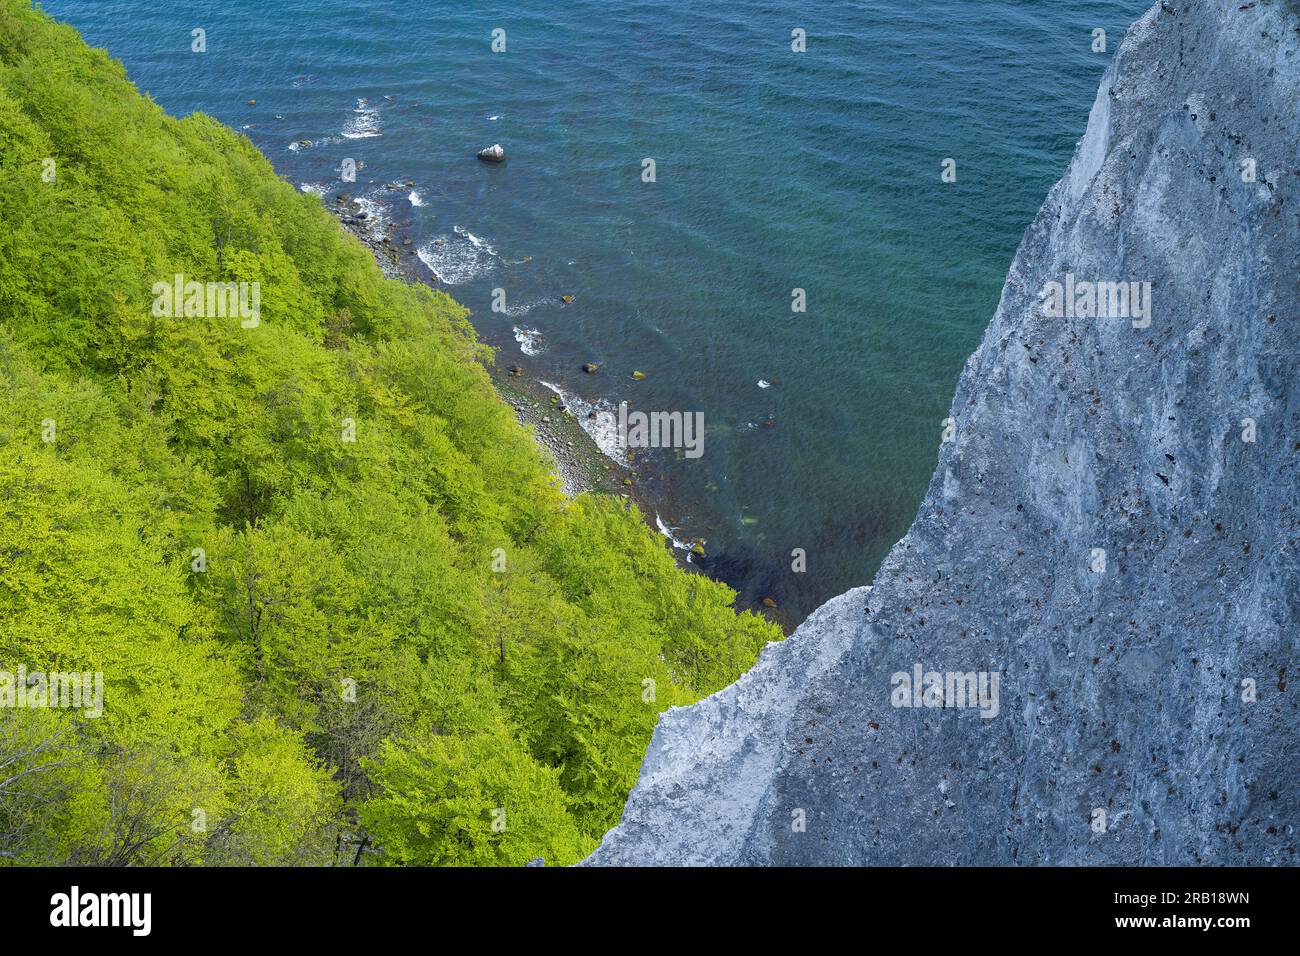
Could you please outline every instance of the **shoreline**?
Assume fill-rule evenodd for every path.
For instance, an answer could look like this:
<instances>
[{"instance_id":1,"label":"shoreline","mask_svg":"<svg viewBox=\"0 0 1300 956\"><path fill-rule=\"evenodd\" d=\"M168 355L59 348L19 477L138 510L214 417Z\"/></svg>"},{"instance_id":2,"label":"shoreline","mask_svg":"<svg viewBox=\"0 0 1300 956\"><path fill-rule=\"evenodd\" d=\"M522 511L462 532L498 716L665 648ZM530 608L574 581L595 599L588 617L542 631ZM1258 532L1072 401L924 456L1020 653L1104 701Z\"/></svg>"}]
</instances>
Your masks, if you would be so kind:
<instances>
[{"instance_id":1,"label":"shoreline","mask_svg":"<svg viewBox=\"0 0 1300 956\"><path fill-rule=\"evenodd\" d=\"M604 454L554 394L536 379L527 376L520 365L505 367L500 363L500 349L493 348L493 361L484 365L499 395L515 412L520 423L530 428L535 441L548 455L566 498L607 485L612 492L619 465ZM348 192L321 195L324 205L340 222L343 227L369 249L386 277L414 284L423 284L440 291L448 291L416 255L413 239L403 235L396 223L388 222L379 236L371 227L368 214Z\"/></svg>"}]
</instances>

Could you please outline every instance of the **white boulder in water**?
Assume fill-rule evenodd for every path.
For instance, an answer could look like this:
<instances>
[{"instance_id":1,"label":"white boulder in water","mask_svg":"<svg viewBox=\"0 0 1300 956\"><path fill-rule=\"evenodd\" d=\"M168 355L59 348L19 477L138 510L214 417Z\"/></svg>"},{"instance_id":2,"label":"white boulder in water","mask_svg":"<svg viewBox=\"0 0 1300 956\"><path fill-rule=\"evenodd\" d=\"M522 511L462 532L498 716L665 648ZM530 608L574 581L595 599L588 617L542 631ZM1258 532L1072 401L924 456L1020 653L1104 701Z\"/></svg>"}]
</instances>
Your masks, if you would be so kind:
<instances>
[{"instance_id":1,"label":"white boulder in water","mask_svg":"<svg viewBox=\"0 0 1300 956\"><path fill-rule=\"evenodd\" d=\"M503 147L499 144L495 144L481 150L477 153L477 157L481 160L489 162L501 162L505 160L506 156Z\"/></svg>"}]
</instances>

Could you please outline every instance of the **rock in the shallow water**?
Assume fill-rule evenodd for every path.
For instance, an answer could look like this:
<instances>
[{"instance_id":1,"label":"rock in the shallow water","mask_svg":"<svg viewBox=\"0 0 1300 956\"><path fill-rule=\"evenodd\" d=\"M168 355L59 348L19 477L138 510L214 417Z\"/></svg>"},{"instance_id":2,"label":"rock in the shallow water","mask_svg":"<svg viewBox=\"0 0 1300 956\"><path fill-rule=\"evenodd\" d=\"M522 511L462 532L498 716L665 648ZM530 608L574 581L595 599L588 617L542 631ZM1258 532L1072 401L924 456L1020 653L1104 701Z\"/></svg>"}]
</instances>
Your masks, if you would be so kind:
<instances>
[{"instance_id":1,"label":"rock in the shallow water","mask_svg":"<svg viewBox=\"0 0 1300 956\"><path fill-rule=\"evenodd\" d=\"M1022 240L991 325L960 378L936 472L912 528L888 555L873 583L828 602L729 689L662 715L620 825L606 835L591 864L772 864L1083 865L1296 864L1300 813L1297 661L1300 593L1300 341L1279 317L1300 315L1300 179L1295 146L1300 127L1300 43L1295 2L1202 1L1153 8L1134 26L1108 68L1074 159ZM1127 316L1117 286L1100 316L1088 312L1080 282L1130 283ZM1067 283L1084 298L1085 310L1056 311L1050 302Z\"/></svg>"},{"instance_id":2,"label":"rock in the shallow water","mask_svg":"<svg viewBox=\"0 0 1300 956\"><path fill-rule=\"evenodd\" d=\"M504 149L500 144L495 144L478 151L477 156L479 159L487 162L501 162L505 160L506 156Z\"/></svg>"},{"instance_id":3,"label":"rock in the shallow water","mask_svg":"<svg viewBox=\"0 0 1300 956\"><path fill-rule=\"evenodd\" d=\"M600 366L596 363L585 363L582 367L584 372L590 374L594 374L599 371Z\"/></svg>"}]
</instances>

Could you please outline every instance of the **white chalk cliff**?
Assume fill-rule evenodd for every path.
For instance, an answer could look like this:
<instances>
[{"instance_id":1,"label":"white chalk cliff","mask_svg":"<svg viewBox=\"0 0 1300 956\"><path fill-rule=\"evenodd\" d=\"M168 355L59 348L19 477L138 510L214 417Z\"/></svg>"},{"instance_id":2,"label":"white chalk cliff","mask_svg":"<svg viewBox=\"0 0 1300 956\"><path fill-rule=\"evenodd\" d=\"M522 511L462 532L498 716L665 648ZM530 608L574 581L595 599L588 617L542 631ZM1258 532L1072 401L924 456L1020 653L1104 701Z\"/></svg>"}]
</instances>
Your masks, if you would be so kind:
<instances>
[{"instance_id":1,"label":"white chalk cliff","mask_svg":"<svg viewBox=\"0 0 1300 956\"><path fill-rule=\"evenodd\" d=\"M1295 864L1300 813L1300 661L1300 4L1295 0L1166 0L1133 25L1106 74L1074 159L1025 235L982 343L963 370L950 414L956 423L912 528L890 553L872 583L826 604L734 685L693 706L663 714L619 827L610 832L588 864ZM998 676L996 706L923 706L899 706L901 680L921 673ZM1117 286L1088 308L1089 282L1122 283L1135 294L1124 316ZM1075 294L1064 314L1043 304L1053 282Z\"/></svg>"}]
</instances>

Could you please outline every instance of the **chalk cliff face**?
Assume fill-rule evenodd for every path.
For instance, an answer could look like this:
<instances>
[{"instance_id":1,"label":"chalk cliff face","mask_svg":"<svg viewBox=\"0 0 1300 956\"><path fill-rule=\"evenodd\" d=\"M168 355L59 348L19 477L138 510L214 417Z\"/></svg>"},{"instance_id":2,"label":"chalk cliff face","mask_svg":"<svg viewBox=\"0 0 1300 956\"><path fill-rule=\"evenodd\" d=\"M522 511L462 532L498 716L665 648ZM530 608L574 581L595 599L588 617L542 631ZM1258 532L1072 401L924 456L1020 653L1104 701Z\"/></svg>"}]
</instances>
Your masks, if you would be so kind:
<instances>
[{"instance_id":1,"label":"chalk cliff face","mask_svg":"<svg viewBox=\"0 0 1300 956\"><path fill-rule=\"evenodd\" d=\"M952 408L953 429L912 529L887 558L873 584L831 600L733 686L695 705L663 714L621 822L588 862L598 864L1295 864L1300 820L1300 573L1300 6L1293 0L1171 0L1157 4L1130 30L1103 81L1075 158L1026 234L983 342L962 373ZM1088 300L1092 282L1132 283L1127 312L1117 287ZM974 674L973 706L953 706L966 682L945 678Z\"/></svg>"}]
</instances>

